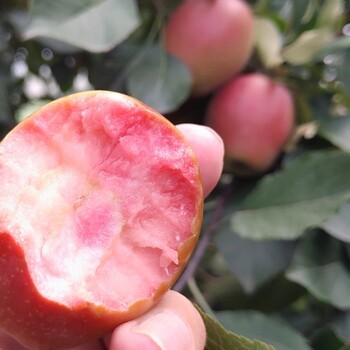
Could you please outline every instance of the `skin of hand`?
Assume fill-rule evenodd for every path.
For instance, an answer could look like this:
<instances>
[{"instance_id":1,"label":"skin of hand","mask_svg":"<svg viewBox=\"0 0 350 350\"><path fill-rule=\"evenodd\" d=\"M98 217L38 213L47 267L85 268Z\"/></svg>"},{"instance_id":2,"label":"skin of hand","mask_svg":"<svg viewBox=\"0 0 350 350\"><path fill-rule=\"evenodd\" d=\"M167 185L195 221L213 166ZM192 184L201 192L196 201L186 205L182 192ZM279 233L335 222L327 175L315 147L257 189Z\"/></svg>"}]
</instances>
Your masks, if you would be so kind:
<instances>
[{"instance_id":1,"label":"skin of hand","mask_svg":"<svg viewBox=\"0 0 350 350\"><path fill-rule=\"evenodd\" d=\"M198 312L189 300L179 293L169 290L152 309L137 319L128 322L116 328L112 333L101 340L69 349L71 350L155 350L203 350L205 346L206 334L204 323ZM223 166L224 147L221 138L211 129L205 126L190 124L181 124L177 126L187 139L197 156L202 179L204 195L208 195L216 185L220 177ZM0 331L0 350L28 350L13 339Z\"/></svg>"}]
</instances>

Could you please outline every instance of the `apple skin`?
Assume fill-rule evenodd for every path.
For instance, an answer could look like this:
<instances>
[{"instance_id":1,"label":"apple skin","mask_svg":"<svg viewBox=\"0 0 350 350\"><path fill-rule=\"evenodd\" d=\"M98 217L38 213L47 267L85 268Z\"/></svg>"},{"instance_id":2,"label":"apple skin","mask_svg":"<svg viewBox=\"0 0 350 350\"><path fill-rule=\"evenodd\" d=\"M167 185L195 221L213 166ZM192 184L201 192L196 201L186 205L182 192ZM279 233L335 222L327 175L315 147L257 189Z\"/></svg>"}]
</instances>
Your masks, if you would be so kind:
<instances>
[{"instance_id":1,"label":"apple skin","mask_svg":"<svg viewBox=\"0 0 350 350\"><path fill-rule=\"evenodd\" d=\"M205 119L205 123L216 131L222 137L225 147L226 170L236 174L245 176L261 174L269 169L277 159L293 130L295 116L293 98L289 88L275 82L269 77L260 73L249 73L241 76L231 81L214 95L208 107Z\"/></svg>"},{"instance_id":2,"label":"apple skin","mask_svg":"<svg viewBox=\"0 0 350 350\"><path fill-rule=\"evenodd\" d=\"M187 141L175 126L154 110L129 96L105 91L91 91L71 95L52 102L40 109L10 132L0 144L0 186L3 196L0 213L0 330L11 335L31 350L61 349L75 346L100 337L113 330L116 326L141 315L154 305L176 280L185 266L197 241L202 221L203 197L201 181L195 156ZM130 249L138 254L125 257L112 255L122 238L121 234L116 240L113 232L111 239L113 245L105 244L108 232L102 232L102 237L86 232L75 231L75 226L69 226L67 236L57 251L51 250L47 260L43 260L44 246L67 228L61 224L65 218L66 202L57 221L56 217L62 208L62 203L55 203L56 197L50 198L52 191L48 192L43 207L39 206L38 217L31 215L36 212L36 195L26 196L24 183L29 175L35 174L30 183L35 180L42 184L42 170L56 171L53 180L60 175L67 176L68 169L87 166L93 177L94 183L89 182L89 192L92 187L99 197L104 197L108 183L117 174L115 166L119 157L113 158L119 143L106 135L115 133L124 121L128 126L121 141L129 140L136 131L135 148L128 142L128 148L118 150L125 156L139 151L142 155L131 159L142 164L137 170L147 168L147 164L160 165L159 173L146 172L151 179L151 183L145 183L144 173L139 176L130 188L138 184L149 194L160 186L168 193L165 180L171 178L179 185L168 199L159 198L162 204L180 200L179 205L186 200L187 209L181 207L177 215L174 205L170 217L184 216L184 209L190 211L185 231L170 240L177 241L177 263L173 264L156 255L159 248L145 249L133 242ZM61 270L60 274L73 278L71 289L62 297L55 290L55 286L65 286L65 277L57 285L55 269L61 269L69 259L74 259L70 267L73 272ZM72 186L65 186L63 182L57 183L62 195L75 201L73 208L87 193L79 193L79 183L85 181L83 176ZM84 267L98 252L98 248L103 252L89 276L90 280L75 280L74 273ZM154 141L159 147L154 153L150 146L138 148L137 142L147 142L155 134L161 138ZM133 200L125 199L124 210L142 200L142 193L138 192L129 194ZM96 208L96 218L92 215L90 224L100 224L104 209ZM23 195L33 204L28 212L20 209ZM87 255L81 266L73 264L74 260L86 248ZM153 270L161 277L151 278L152 286L146 286L143 277L145 273L152 276ZM54 275L53 286L48 293L46 281L45 271ZM123 289L128 299L126 305L118 303L118 289ZM136 224L130 220L128 233L123 239L140 239L129 228ZM134 278L138 273L142 282L134 285L128 289L128 278ZM117 275L120 267L126 269L127 273L119 283ZM44 232L42 224L46 221L55 234ZM69 243L79 242L73 253L69 256ZM86 282L90 282L90 288L86 294L80 295L80 287L86 288ZM97 277L104 264L108 264L104 272L107 276ZM176 171L172 172L166 166L176 161ZM125 186L117 193L120 198L129 190ZM82 120L90 118L86 129L82 128ZM170 225L166 237L170 237L175 233ZM33 244L42 234L44 243ZM63 163L65 169L59 173L55 169ZM164 211L160 208L152 208L156 215ZM161 222L155 224L155 233L158 225L167 220L160 215ZM129 270L135 261L139 261L134 270ZM51 200L53 210L46 212ZM113 162L106 164L106 154ZM47 190L41 187L38 197ZM74 154L78 149L83 149L84 153ZM158 155L167 160L158 162ZM23 220L32 223L21 226ZM24 231L33 226L30 234ZM105 170L95 170L103 165ZM17 203L13 211L11 203ZM75 240L68 242L72 234ZM58 146L61 154L56 156ZM48 266L52 260L56 265ZM38 237L31 237L35 231ZM163 266L169 269L165 274ZM103 119L108 122L101 126ZM36 171L38 163L41 171ZM25 212L29 218L22 217ZM148 161L143 164L144 156ZM184 183L184 177L190 181ZM145 266L152 266L148 271ZM138 291L145 288L145 293Z\"/></svg>"},{"instance_id":3,"label":"apple skin","mask_svg":"<svg viewBox=\"0 0 350 350\"><path fill-rule=\"evenodd\" d=\"M186 0L173 12L165 27L164 39L167 52L186 63L192 73L193 81L193 95L197 96L206 95L231 78L243 69L251 55L253 46L254 29L253 16L249 5L241 0Z\"/></svg>"}]
</instances>

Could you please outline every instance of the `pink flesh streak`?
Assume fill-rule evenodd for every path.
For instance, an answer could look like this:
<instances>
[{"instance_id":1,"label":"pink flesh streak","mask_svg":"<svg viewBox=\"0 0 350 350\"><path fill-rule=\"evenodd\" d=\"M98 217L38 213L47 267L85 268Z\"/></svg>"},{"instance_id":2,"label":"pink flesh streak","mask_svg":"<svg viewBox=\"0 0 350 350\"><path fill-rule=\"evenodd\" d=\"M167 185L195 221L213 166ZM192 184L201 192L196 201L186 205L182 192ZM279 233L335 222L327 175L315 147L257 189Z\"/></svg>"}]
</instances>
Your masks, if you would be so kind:
<instances>
[{"instance_id":1,"label":"pink flesh streak","mask_svg":"<svg viewBox=\"0 0 350 350\"><path fill-rule=\"evenodd\" d=\"M178 250L183 243L192 236L193 220L198 209L199 188L197 170L193 165L193 153L183 142L180 136L172 131L167 123L161 123L150 114L145 117L144 110L130 102L109 100L97 95L72 99L63 106L58 104L44 109L29 123L6 138L0 146L0 192L7 201L0 201L0 231L9 232L23 248L32 278L41 294L67 305L76 305L83 301L125 309L135 300L151 296L162 281L170 279L178 268Z\"/></svg>"}]
</instances>

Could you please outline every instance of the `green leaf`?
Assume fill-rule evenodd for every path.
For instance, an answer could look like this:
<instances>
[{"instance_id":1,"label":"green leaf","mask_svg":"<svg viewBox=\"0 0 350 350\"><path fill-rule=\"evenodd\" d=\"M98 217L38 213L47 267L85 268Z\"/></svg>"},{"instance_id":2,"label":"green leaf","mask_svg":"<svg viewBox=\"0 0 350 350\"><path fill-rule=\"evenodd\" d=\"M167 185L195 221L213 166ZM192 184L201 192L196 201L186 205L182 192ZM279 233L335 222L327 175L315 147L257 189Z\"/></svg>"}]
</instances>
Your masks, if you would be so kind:
<instances>
[{"instance_id":1,"label":"green leaf","mask_svg":"<svg viewBox=\"0 0 350 350\"><path fill-rule=\"evenodd\" d=\"M266 176L261 180L257 186L246 198L241 207L231 218L233 230L243 237L253 239L294 239L300 236L306 229L319 226L324 222L344 203L350 198L350 155L340 151L315 151L306 153L290 163L281 171L275 174Z\"/></svg>"},{"instance_id":2,"label":"green leaf","mask_svg":"<svg viewBox=\"0 0 350 350\"><path fill-rule=\"evenodd\" d=\"M125 82L130 72L142 53L141 43L138 43L127 40L122 43L106 54L90 73L89 79L96 89L112 90L113 91L121 92L125 90Z\"/></svg>"},{"instance_id":3,"label":"green leaf","mask_svg":"<svg viewBox=\"0 0 350 350\"><path fill-rule=\"evenodd\" d=\"M40 37L45 37L59 40L92 52L100 52L107 51L122 41L134 31L139 26L140 22L137 6L134 0L82 0L78 1L64 0L31 0L30 17L30 22L24 33L25 39Z\"/></svg>"},{"instance_id":4,"label":"green leaf","mask_svg":"<svg viewBox=\"0 0 350 350\"><path fill-rule=\"evenodd\" d=\"M5 136L10 129L11 127L9 126L14 126L14 123L11 122L11 116L10 111L8 94L7 87L3 84L1 80L1 75L0 77L0 140Z\"/></svg>"},{"instance_id":5,"label":"green leaf","mask_svg":"<svg viewBox=\"0 0 350 350\"><path fill-rule=\"evenodd\" d=\"M312 61L316 53L322 49L326 44L330 42L333 36L333 32L328 28L319 28L315 29L304 31L294 42L284 48L282 52L282 57L289 63L295 65L301 65L309 63Z\"/></svg>"},{"instance_id":6,"label":"green leaf","mask_svg":"<svg viewBox=\"0 0 350 350\"><path fill-rule=\"evenodd\" d=\"M287 278L303 286L314 296L323 302L328 303L340 309L346 309L350 307L350 274L344 265L341 260L341 243L330 237L325 237L318 232L308 235L302 240L297 250L291 265L286 274Z\"/></svg>"},{"instance_id":7,"label":"green leaf","mask_svg":"<svg viewBox=\"0 0 350 350\"><path fill-rule=\"evenodd\" d=\"M328 27L332 28L339 23L339 19L340 19L344 12L344 1L342 0L325 0L319 12L316 25L319 27Z\"/></svg>"},{"instance_id":8,"label":"green leaf","mask_svg":"<svg viewBox=\"0 0 350 350\"><path fill-rule=\"evenodd\" d=\"M230 330L243 335L249 338L257 338L263 340L263 341L273 345L278 350L311 350L305 338L281 319L276 319L267 316L259 312L253 311L223 311L221 312L217 312L216 315L221 323Z\"/></svg>"},{"instance_id":9,"label":"green leaf","mask_svg":"<svg viewBox=\"0 0 350 350\"><path fill-rule=\"evenodd\" d=\"M2 75L0 74L0 122L6 122L9 116L10 112L9 102L9 98L6 84ZM1 63L0 65L0 72L1 74Z\"/></svg>"},{"instance_id":10,"label":"green leaf","mask_svg":"<svg viewBox=\"0 0 350 350\"><path fill-rule=\"evenodd\" d=\"M276 25L272 21L267 18L261 17L255 17L255 44L256 48L261 60L266 68L272 68L276 66L281 64L283 60L281 56L282 42L282 38L280 33Z\"/></svg>"},{"instance_id":11,"label":"green leaf","mask_svg":"<svg viewBox=\"0 0 350 350\"><path fill-rule=\"evenodd\" d=\"M341 207L338 212L329 218L322 226L322 228L334 237L340 240L345 242L350 243L350 229L349 231L350 223L350 204L347 203Z\"/></svg>"},{"instance_id":12,"label":"green leaf","mask_svg":"<svg viewBox=\"0 0 350 350\"><path fill-rule=\"evenodd\" d=\"M1 49L0 51L0 141L11 129L11 128L15 126L15 122L12 115L10 103L10 99L9 86L11 82L10 68L8 63L3 63L3 59ZM5 49L3 53L7 52Z\"/></svg>"},{"instance_id":13,"label":"green leaf","mask_svg":"<svg viewBox=\"0 0 350 350\"><path fill-rule=\"evenodd\" d=\"M331 324L333 329L338 337L347 343L350 343L350 312L348 311L342 313L333 320Z\"/></svg>"},{"instance_id":14,"label":"green leaf","mask_svg":"<svg viewBox=\"0 0 350 350\"><path fill-rule=\"evenodd\" d=\"M251 340L245 337L236 334L227 330L218 322L198 308L201 315L205 324L207 333L207 339L206 350L277 350L272 346L264 343L258 340Z\"/></svg>"},{"instance_id":15,"label":"green leaf","mask_svg":"<svg viewBox=\"0 0 350 350\"><path fill-rule=\"evenodd\" d=\"M341 53L345 50L348 50L350 47L350 37L347 37L343 36L341 37L335 38L319 51L315 54L314 58L315 62L317 60L323 60L326 56Z\"/></svg>"},{"instance_id":16,"label":"green leaf","mask_svg":"<svg viewBox=\"0 0 350 350\"><path fill-rule=\"evenodd\" d=\"M321 328L317 330L315 335L312 339L312 343L313 349L322 350L350 350L345 347L343 347L344 344L335 333L333 329L327 324L326 326Z\"/></svg>"},{"instance_id":17,"label":"green leaf","mask_svg":"<svg viewBox=\"0 0 350 350\"><path fill-rule=\"evenodd\" d=\"M229 267L240 282L247 293L252 293L265 282L271 279L279 273L285 270L288 266L291 260L294 250L294 243L282 241L267 241L259 242L241 238L233 232L230 226L227 225L216 234L214 240L220 252L223 256Z\"/></svg>"},{"instance_id":18,"label":"green leaf","mask_svg":"<svg viewBox=\"0 0 350 350\"><path fill-rule=\"evenodd\" d=\"M168 55L164 50L161 45L152 45L145 53L141 60L133 66L133 69L128 76L127 81L127 89L130 94L162 113L167 113L175 110L186 100L190 93L192 80L190 72L186 65L174 57Z\"/></svg>"},{"instance_id":19,"label":"green leaf","mask_svg":"<svg viewBox=\"0 0 350 350\"><path fill-rule=\"evenodd\" d=\"M323 137L338 147L345 151L350 152L350 117L340 117L336 118L327 118L321 122L318 131L319 135Z\"/></svg>"},{"instance_id":20,"label":"green leaf","mask_svg":"<svg viewBox=\"0 0 350 350\"><path fill-rule=\"evenodd\" d=\"M300 0L294 0L292 1L293 11L293 27L300 27L301 24L308 21L310 19L310 15L307 10L310 5L310 1Z\"/></svg>"},{"instance_id":21,"label":"green leaf","mask_svg":"<svg viewBox=\"0 0 350 350\"><path fill-rule=\"evenodd\" d=\"M344 89L348 96L350 96L350 63L349 65L350 59L350 54L349 50L346 50L341 56L341 64L337 67L338 75L338 80L342 82L344 87Z\"/></svg>"},{"instance_id":22,"label":"green leaf","mask_svg":"<svg viewBox=\"0 0 350 350\"><path fill-rule=\"evenodd\" d=\"M288 31L290 31L289 35L286 37L286 41L289 42L306 29L304 28L310 29L309 23L312 21L315 16L315 13L318 9L318 0L311 0L307 1L303 0L293 0L288 3L291 7L292 5L292 10L290 14Z\"/></svg>"}]
</instances>

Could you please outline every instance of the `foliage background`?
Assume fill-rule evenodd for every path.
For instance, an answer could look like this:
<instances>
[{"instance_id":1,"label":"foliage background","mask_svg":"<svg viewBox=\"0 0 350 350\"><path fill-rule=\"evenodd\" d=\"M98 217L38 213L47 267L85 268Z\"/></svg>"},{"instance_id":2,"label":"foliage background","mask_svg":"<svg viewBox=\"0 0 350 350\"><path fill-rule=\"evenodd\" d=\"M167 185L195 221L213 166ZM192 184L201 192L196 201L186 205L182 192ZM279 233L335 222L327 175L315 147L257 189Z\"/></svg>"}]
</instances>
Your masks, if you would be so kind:
<instances>
[{"instance_id":1,"label":"foliage background","mask_svg":"<svg viewBox=\"0 0 350 350\"><path fill-rule=\"evenodd\" d=\"M174 287L195 301L202 309L208 332L208 349L216 349L339 350L350 349L350 77L350 27L349 20L350 2L342 0L250 0L256 19L257 33L254 53L243 72L260 71L285 84L293 92L297 115L297 127L293 138L275 165L267 174L254 178L244 179L225 172L219 184L206 203L203 230L198 247L187 269ZM191 77L186 65L165 53L161 40L162 29L168 16L180 1L132 0L2 0L0 4L0 138L4 137L13 127L41 105L66 94L87 89L103 89L125 92L142 100L162 112L174 123L187 122L203 123L203 115L211 96L195 99L190 97Z\"/></svg>"}]
</instances>

